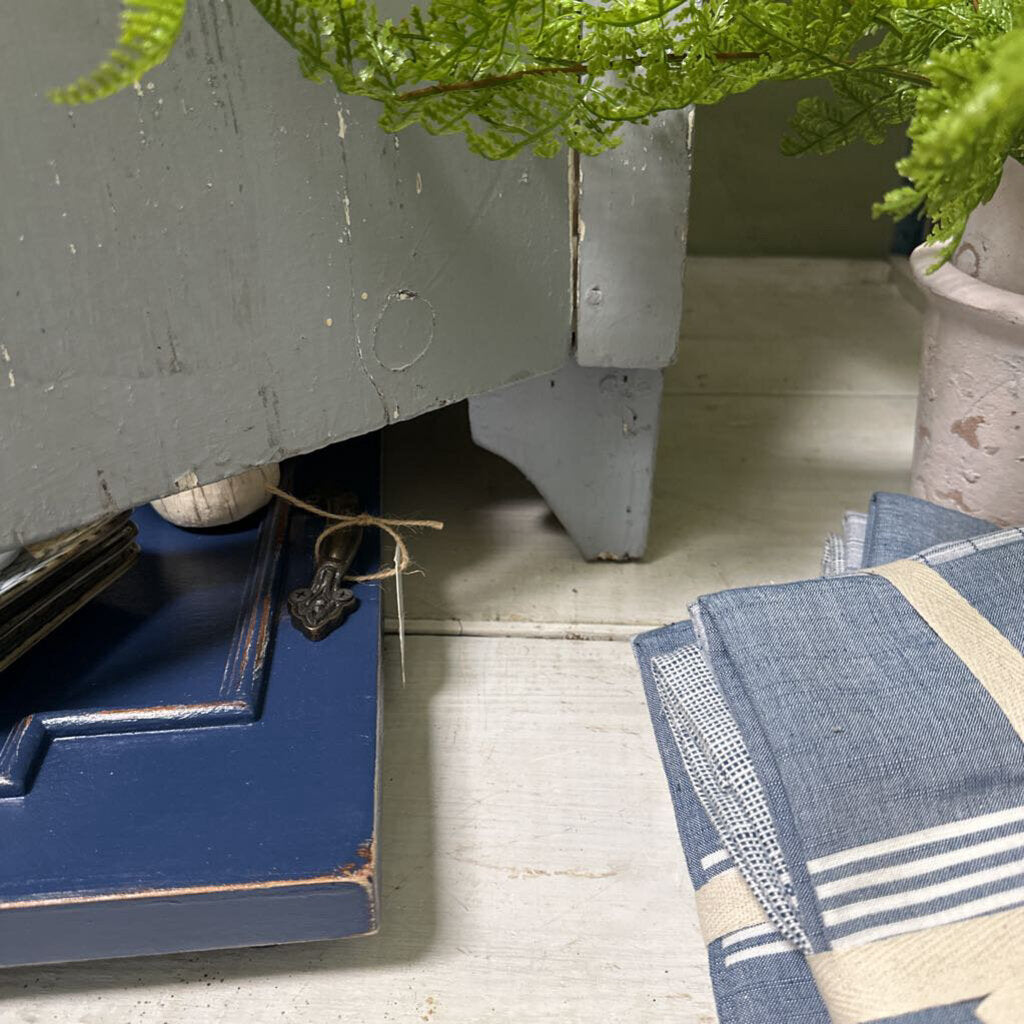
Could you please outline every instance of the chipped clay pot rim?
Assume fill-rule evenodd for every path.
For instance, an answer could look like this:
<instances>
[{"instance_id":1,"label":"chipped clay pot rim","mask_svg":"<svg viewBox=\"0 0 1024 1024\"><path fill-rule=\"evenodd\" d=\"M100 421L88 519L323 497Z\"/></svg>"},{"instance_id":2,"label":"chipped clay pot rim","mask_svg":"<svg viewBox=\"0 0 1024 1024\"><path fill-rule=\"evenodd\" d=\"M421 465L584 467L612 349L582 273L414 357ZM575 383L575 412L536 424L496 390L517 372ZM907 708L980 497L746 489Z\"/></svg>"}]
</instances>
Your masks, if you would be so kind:
<instances>
[{"instance_id":1,"label":"chipped clay pot rim","mask_svg":"<svg viewBox=\"0 0 1024 1024\"><path fill-rule=\"evenodd\" d=\"M940 258L941 245L921 245L914 250L910 257L910 263L916 283L928 297L958 309L970 310L1004 326L1024 328L1024 295L991 285L970 276L948 262L932 273L927 272ZM1024 332L1020 342L1024 345Z\"/></svg>"}]
</instances>

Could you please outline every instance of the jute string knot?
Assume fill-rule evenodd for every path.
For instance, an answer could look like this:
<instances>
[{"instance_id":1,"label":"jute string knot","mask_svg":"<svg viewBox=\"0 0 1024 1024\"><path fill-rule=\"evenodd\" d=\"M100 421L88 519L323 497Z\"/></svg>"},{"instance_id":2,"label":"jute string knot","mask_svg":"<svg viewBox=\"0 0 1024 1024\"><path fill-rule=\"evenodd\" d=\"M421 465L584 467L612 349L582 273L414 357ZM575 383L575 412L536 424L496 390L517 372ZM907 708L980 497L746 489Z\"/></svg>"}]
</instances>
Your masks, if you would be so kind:
<instances>
[{"instance_id":1,"label":"jute string knot","mask_svg":"<svg viewBox=\"0 0 1024 1024\"><path fill-rule=\"evenodd\" d=\"M266 490L294 507L331 521L318 535L314 549L314 561L318 563L323 543L333 534L348 527L363 526L378 528L389 535L395 542L395 560L393 566L370 574L345 576L346 580L352 582L368 582L385 580L406 573L412 562L408 547L401 531L405 529L425 528L439 530L444 529L444 523L438 520L420 519L404 519L376 516L365 513L351 514L341 514L333 513L296 497L273 485L266 484Z\"/></svg>"},{"instance_id":2,"label":"jute string knot","mask_svg":"<svg viewBox=\"0 0 1024 1024\"><path fill-rule=\"evenodd\" d=\"M376 516L365 513L352 514L334 513L302 500L273 485L265 484L266 490L288 504L332 522L318 534L314 549L314 563L318 564L322 546L331 535L340 530L355 526L365 526L377 528L388 534L395 541L395 558L393 566L374 573L362 575L346 575L345 580L351 582L371 582L394 578L395 582L402 685L406 682L405 625L404 601L402 587L402 575L410 571L411 558L401 530L423 528L442 530L445 524L441 521L424 519L404 519Z\"/></svg>"}]
</instances>

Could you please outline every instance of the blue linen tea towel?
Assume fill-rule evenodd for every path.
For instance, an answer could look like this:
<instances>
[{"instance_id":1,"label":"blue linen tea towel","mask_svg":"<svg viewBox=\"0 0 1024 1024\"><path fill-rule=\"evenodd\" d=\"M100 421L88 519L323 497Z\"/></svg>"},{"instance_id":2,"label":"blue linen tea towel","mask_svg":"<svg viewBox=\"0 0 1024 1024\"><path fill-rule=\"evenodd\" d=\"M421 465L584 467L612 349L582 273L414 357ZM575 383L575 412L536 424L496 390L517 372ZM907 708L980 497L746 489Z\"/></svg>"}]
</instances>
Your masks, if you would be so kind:
<instances>
[{"instance_id":1,"label":"blue linen tea towel","mask_svg":"<svg viewBox=\"0 0 1024 1024\"><path fill-rule=\"evenodd\" d=\"M844 538L832 540L824 564L832 578L738 590L702 598L692 609L693 621L643 635L636 647L701 915L722 1024L787 1021L1024 1022L1024 989L1014 984L1024 973L1024 742L1024 606L1024 536L903 496L878 494L865 517L847 516ZM885 564L877 573L857 569Z\"/></svg>"}]
</instances>

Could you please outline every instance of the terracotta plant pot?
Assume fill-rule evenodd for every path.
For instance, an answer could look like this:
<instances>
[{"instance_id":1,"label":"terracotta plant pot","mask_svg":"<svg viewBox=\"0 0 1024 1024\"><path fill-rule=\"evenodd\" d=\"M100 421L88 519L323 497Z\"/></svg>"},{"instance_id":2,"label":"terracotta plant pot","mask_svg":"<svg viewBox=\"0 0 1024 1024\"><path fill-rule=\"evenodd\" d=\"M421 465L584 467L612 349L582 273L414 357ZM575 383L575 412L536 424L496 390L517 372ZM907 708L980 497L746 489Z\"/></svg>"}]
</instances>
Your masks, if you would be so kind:
<instances>
[{"instance_id":1,"label":"terracotta plant pot","mask_svg":"<svg viewBox=\"0 0 1024 1024\"><path fill-rule=\"evenodd\" d=\"M938 249L922 246L910 257L914 276L926 299L912 488L919 496L1004 525L1024 524L1024 411L1021 407L1021 387L1024 382L1024 168L1015 160L1007 160L1000 186L990 202L974 210L954 260L932 273L927 272L938 260Z\"/></svg>"},{"instance_id":2,"label":"terracotta plant pot","mask_svg":"<svg viewBox=\"0 0 1024 1024\"><path fill-rule=\"evenodd\" d=\"M981 282L949 263L930 275L926 270L936 262L937 250L922 246L910 257L915 278L927 297L912 477L913 492L922 497L1001 524L1024 524L1024 417L1020 397L1024 374L1024 295Z\"/></svg>"}]
</instances>

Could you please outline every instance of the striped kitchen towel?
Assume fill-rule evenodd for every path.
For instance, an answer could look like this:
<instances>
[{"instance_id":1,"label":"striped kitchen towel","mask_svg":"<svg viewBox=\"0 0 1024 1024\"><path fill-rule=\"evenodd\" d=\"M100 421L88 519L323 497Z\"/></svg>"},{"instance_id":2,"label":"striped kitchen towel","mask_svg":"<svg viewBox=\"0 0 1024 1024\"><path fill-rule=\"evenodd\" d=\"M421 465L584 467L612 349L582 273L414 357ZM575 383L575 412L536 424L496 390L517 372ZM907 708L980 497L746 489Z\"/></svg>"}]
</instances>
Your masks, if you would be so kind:
<instances>
[{"instance_id":1,"label":"striped kitchen towel","mask_svg":"<svg viewBox=\"0 0 1024 1024\"><path fill-rule=\"evenodd\" d=\"M864 520L849 517L824 579L726 592L702 598L691 609L692 621L641 636L636 648L695 889L721 1022L914 1022L1024 1022L1024 656L1024 532L997 528L899 495L876 495Z\"/></svg>"}]
</instances>

